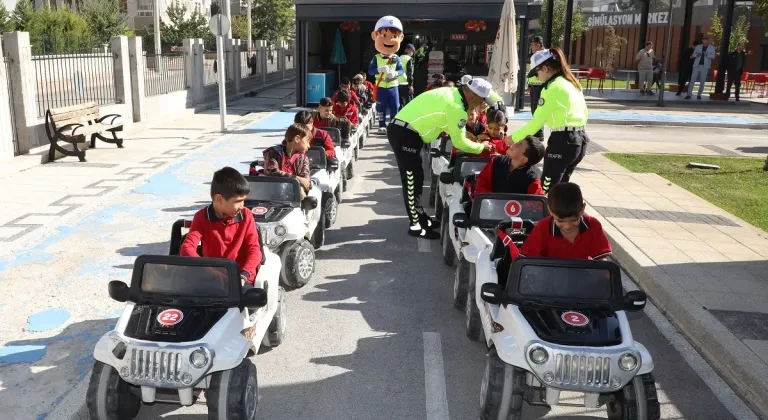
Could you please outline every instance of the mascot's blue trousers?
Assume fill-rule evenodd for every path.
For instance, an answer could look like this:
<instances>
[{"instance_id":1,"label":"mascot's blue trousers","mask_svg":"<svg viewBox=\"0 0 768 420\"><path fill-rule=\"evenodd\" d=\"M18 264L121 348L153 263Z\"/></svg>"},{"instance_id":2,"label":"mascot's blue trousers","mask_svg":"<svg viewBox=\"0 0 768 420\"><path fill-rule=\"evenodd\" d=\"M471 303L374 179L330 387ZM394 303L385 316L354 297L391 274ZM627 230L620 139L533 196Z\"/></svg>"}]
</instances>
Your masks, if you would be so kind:
<instances>
[{"instance_id":1,"label":"mascot's blue trousers","mask_svg":"<svg viewBox=\"0 0 768 420\"><path fill-rule=\"evenodd\" d=\"M390 118L392 121L399 110L399 90L397 86L392 88L378 88L377 95L377 107L379 123L379 128L385 128L386 126L385 121L388 110Z\"/></svg>"}]
</instances>

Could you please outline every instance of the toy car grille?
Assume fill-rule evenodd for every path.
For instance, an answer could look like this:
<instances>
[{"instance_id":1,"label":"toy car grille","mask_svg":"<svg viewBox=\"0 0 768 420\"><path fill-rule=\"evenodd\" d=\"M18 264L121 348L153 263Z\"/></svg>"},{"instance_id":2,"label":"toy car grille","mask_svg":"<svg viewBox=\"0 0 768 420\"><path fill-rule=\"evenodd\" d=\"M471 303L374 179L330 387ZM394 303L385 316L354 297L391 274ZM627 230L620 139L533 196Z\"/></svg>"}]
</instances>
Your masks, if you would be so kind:
<instances>
[{"instance_id":1,"label":"toy car grille","mask_svg":"<svg viewBox=\"0 0 768 420\"><path fill-rule=\"evenodd\" d=\"M130 374L132 378L156 381L175 382L180 382L182 371L182 353L153 350L137 349L131 349Z\"/></svg>"},{"instance_id":2,"label":"toy car grille","mask_svg":"<svg viewBox=\"0 0 768 420\"><path fill-rule=\"evenodd\" d=\"M555 356L555 377L554 382L558 384L569 385L579 385L581 384L596 387L609 387L610 370L611 362L610 358L604 357L583 356L558 353Z\"/></svg>"},{"instance_id":3,"label":"toy car grille","mask_svg":"<svg viewBox=\"0 0 768 420\"><path fill-rule=\"evenodd\" d=\"M255 222L269 222L282 220L293 208L277 207L269 207L267 212L261 215L254 214Z\"/></svg>"}]
</instances>

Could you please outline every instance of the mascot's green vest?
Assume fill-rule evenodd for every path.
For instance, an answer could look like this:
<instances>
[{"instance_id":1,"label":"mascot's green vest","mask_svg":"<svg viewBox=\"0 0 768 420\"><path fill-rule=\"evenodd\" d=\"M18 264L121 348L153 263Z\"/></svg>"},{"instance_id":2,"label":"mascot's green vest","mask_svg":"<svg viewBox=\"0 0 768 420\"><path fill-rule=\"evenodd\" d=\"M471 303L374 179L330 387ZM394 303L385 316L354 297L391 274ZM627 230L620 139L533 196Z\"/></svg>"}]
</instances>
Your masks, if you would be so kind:
<instances>
[{"instance_id":1,"label":"mascot's green vest","mask_svg":"<svg viewBox=\"0 0 768 420\"><path fill-rule=\"evenodd\" d=\"M400 85L397 79L391 81L387 81L386 75L382 78L380 83L378 83L380 75L380 74L376 76L376 80L379 88L386 89L394 88ZM393 71L396 67L396 63L388 64L389 58L382 58L381 54L377 54L376 57L377 63L377 67L385 66L389 66Z\"/></svg>"}]
</instances>

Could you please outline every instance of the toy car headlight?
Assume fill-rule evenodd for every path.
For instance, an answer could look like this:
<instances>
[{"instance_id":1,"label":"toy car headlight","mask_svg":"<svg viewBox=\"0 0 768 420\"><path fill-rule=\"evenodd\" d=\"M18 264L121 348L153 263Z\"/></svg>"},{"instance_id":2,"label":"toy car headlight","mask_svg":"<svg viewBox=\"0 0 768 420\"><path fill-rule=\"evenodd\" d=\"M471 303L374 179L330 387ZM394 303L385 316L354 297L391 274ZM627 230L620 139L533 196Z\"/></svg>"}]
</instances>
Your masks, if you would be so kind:
<instances>
[{"instance_id":1,"label":"toy car headlight","mask_svg":"<svg viewBox=\"0 0 768 420\"><path fill-rule=\"evenodd\" d=\"M541 364L545 363L548 359L548 355L547 351L543 348L537 346L530 350L529 355L531 360L536 364Z\"/></svg>"},{"instance_id":2,"label":"toy car headlight","mask_svg":"<svg viewBox=\"0 0 768 420\"><path fill-rule=\"evenodd\" d=\"M286 233L286 228L282 225L277 225L274 230L275 234L278 236L284 236Z\"/></svg>"},{"instance_id":3,"label":"toy car headlight","mask_svg":"<svg viewBox=\"0 0 768 420\"><path fill-rule=\"evenodd\" d=\"M207 365L209 360L208 356L204 350L201 348L194 351L190 354L189 360L193 367L200 369Z\"/></svg>"},{"instance_id":4,"label":"toy car headlight","mask_svg":"<svg viewBox=\"0 0 768 420\"><path fill-rule=\"evenodd\" d=\"M634 370L637 366L638 362L637 358L631 354L627 353L622 355L619 359L619 366L622 370L626 371L630 371Z\"/></svg>"}]
</instances>

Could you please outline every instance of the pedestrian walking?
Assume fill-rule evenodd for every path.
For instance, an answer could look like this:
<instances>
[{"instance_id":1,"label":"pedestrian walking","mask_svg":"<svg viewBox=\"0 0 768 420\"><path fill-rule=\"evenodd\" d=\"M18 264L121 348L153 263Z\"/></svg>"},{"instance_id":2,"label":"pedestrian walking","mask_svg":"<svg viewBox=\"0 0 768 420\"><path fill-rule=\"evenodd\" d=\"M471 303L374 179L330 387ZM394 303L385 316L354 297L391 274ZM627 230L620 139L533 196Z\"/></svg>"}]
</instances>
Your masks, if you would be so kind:
<instances>
[{"instance_id":1,"label":"pedestrian walking","mask_svg":"<svg viewBox=\"0 0 768 420\"><path fill-rule=\"evenodd\" d=\"M639 75L639 86L641 95L654 95L651 89L653 82L653 71L655 56L652 42L648 41L643 49L640 50L636 55L635 60Z\"/></svg>"},{"instance_id":2,"label":"pedestrian walking","mask_svg":"<svg viewBox=\"0 0 768 420\"><path fill-rule=\"evenodd\" d=\"M702 95L708 72L711 67L711 62L715 57L715 50L714 46L710 45L708 38L702 38L702 44L695 47L694 52L691 57L693 61L691 80L688 88L688 92L685 99L690 99L693 91L693 87L696 82L699 82L697 98L698 100L702 100Z\"/></svg>"},{"instance_id":3,"label":"pedestrian walking","mask_svg":"<svg viewBox=\"0 0 768 420\"><path fill-rule=\"evenodd\" d=\"M585 131L588 113L586 104L580 83L571 72L562 50L557 47L536 52L532 57L529 77L536 75L542 83L542 91L535 114L529 122L506 139L508 145L519 142L529 135L533 135L547 125L551 132L547 145L542 174L542 185L545 192L549 191L551 187L561 182L568 182L574 170L586 153L589 139Z\"/></svg>"},{"instance_id":4,"label":"pedestrian walking","mask_svg":"<svg viewBox=\"0 0 768 420\"><path fill-rule=\"evenodd\" d=\"M542 83L535 75L527 78L530 96L530 106L532 115L535 113L541 93L542 87ZM529 47L530 53L528 63L530 63L530 59L535 53L544 49L543 42L543 38L540 36L536 36L531 39ZM543 141L543 131L541 129L533 135Z\"/></svg>"},{"instance_id":5,"label":"pedestrian walking","mask_svg":"<svg viewBox=\"0 0 768 420\"><path fill-rule=\"evenodd\" d=\"M746 54L743 44L739 44L735 51L731 52L728 56L727 76L728 80L726 92L726 97L730 98L731 87L735 84L735 98L736 102L740 102L740 91L742 75L744 71L744 67L746 60Z\"/></svg>"},{"instance_id":6,"label":"pedestrian walking","mask_svg":"<svg viewBox=\"0 0 768 420\"><path fill-rule=\"evenodd\" d=\"M678 90L675 96L680 96L683 91L686 87L686 85L690 80L693 62L692 57L693 56L695 47L699 44L695 41L683 54L683 56L678 79Z\"/></svg>"}]
</instances>

